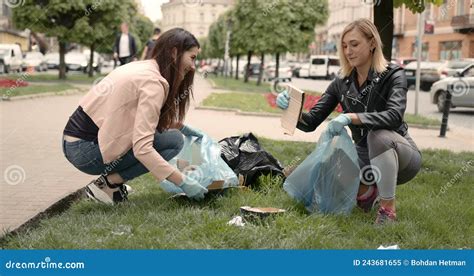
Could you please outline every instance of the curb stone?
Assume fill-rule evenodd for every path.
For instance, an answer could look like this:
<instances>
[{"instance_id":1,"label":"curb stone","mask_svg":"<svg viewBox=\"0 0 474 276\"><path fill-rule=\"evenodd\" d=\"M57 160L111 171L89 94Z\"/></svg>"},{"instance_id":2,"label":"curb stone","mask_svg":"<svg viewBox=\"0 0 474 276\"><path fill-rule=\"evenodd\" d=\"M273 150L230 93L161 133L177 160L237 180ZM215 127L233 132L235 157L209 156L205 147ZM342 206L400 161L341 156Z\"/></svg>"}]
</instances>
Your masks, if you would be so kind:
<instances>
[{"instance_id":1,"label":"curb stone","mask_svg":"<svg viewBox=\"0 0 474 276\"><path fill-rule=\"evenodd\" d=\"M84 197L85 191L85 186L65 196L53 203L48 207L34 216L29 219L15 229L3 229L3 231L0 235L0 248L3 241L6 237L19 234L32 228L39 224L42 219L53 216L57 214L60 214L70 207L73 203L80 199Z\"/></svg>"},{"instance_id":2,"label":"curb stone","mask_svg":"<svg viewBox=\"0 0 474 276\"><path fill-rule=\"evenodd\" d=\"M22 100L45 97L62 95L64 96L81 94L87 91L88 90L83 89L79 89L75 88L76 89L70 89L62 91L55 92L51 92L35 94L26 95L10 97L2 97L1 96L0 101L13 101Z\"/></svg>"}]
</instances>

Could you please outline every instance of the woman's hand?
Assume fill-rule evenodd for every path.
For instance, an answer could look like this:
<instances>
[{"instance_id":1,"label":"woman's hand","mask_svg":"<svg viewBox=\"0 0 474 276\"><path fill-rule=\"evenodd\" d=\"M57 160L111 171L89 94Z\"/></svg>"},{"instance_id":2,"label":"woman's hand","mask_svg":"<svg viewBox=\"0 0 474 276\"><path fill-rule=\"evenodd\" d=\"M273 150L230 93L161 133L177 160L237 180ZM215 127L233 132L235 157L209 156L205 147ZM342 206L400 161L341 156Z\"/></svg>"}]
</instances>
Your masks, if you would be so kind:
<instances>
[{"instance_id":1,"label":"woman's hand","mask_svg":"<svg viewBox=\"0 0 474 276\"><path fill-rule=\"evenodd\" d=\"M188 136L194 136L200 139L204 136L204 134L203 132L199 130L186 125L185 125L179 130L181 131L183 135Z\"/></svg>"},{"instance_id":2,"label":"woman's hand","mask_svg":"<svg viewBox=\"0 0 474 276\"><path fill-rule=\"evenodd\" d=\"M289 91L285 90L277 95L276 103L279 108L284 110L288 108L289 104L290 96L289 98L288 92Z\"/></svg>"},{"instance_id":3,"label":"woman's hand","mask_svg":"<svg viewBox=\"0 0 474 276\"><path fill-rule=\"evenodd\" d=\"M362 123L359 118L357 114L358 113L347 113L345 114L349 116L351 120L351 124L356 125L361 125Z\"/></svg>"},{"instance_id":4,"label":"woman's hand","mask_svg":"<svg viewBox=\"0 0 474 276\"><path fill-rule=\"evenodd\" d=\"M199 180L197 180L193 178L189 175L187 175L179 186L185 193L187 197L194 199L199 201L200 200L204 199L204 194L208 192L208 190L204 187L200 185Z\"/></svg>"},{"instance_id":5,"label":"woman's hand","mask_svg":"<svg viewBox=\"0 0 474 276\"><path fill-rule=\"evenodd\" d=\"M182 183L185 177L180 171L176 170L171 174L171 175L167 177L167 180L173 183L178 186Z\"/></svg>"},{"instance_id":6,"label":"woman's hand","mask_svg":"<svg viewBox=\"0 0 474 276\"><path fill-rule=\"evenodd\" d=\"M340 114L340 115L330 121L327 128L328 130L333 136L340 135L342 131L345 126L350 124L351 123L351 119L349 115L345 114Z\"/></svg>"}]
</instances>

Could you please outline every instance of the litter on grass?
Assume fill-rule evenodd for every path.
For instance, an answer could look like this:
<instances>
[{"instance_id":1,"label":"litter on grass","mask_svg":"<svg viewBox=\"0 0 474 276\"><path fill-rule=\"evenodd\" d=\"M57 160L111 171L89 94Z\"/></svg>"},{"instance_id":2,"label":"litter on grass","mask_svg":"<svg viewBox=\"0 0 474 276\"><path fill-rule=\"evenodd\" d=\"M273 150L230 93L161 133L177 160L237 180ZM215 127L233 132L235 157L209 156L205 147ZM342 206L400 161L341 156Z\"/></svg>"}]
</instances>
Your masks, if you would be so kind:
<instances>
[{"instance_id":1,"label":"litter on grass","mask_svg":"<svg viewBox=\"0 0 474 276\"><path fill-rule=\"evenodd\" d=\"M235 216L226 224L231 225L232 225L240 227L246 226L244 225L246 224L241 216Z\"/></svg>"},{"instance_id":2,"label":"litter on grass","mask_svg":"<svg viewBox=\"0 0 474 276\"><path fill-rule=\"evenodd\" d=\"M398 245L396 243L395 245L391 245L387 246L381 245L376 249L380 250L398 250L400 249Z\"/></svg>"}]
</instances>

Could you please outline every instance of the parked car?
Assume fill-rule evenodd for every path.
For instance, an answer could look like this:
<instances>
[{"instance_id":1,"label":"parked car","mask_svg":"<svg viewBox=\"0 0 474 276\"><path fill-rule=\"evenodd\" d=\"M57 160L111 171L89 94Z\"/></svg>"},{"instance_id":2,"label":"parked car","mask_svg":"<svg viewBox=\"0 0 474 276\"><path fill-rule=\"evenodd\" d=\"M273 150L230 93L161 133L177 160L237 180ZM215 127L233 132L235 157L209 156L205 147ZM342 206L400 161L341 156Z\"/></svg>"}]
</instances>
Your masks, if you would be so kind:
<instances>
[{"instance_id":1,"label":"parked car","mask_svg":"<svg viewBox=\"0 0 474 276\"><path fill-rule=\"evenodd\" d=\"M300 76L299 77L299 72L302 67L304 63L294 63L293 67L292 68L292 76L295 77L299 78Z\"/></svg>"},{"instance_id":2,"label":"parked car","mask_svg":"<svg viewBox=\"0 0 474 276\"><path fill-rule=\"evenodd\" d=\"M198 72L208 74L212 74L217 75L218 73L217 67L216 65L208 64L204 64L206 65L202 65L198 70Z\"/></svg>"},{"instance_id":3,"label":"parked car","mask_svg":"<svg viewBox=\"0 0 474 276\"><path fill-rule=\"evenodd\" d=\"M309 78L309 73L310 63L306 63L305 65L304 63L298 72L299 79L300 78Z\"/></svg>"},{"instance_id":4,"label":"parked car","mask_svg":"<svg viewBox=\"0 0 474 276\"><path fill-rule=\"evenodd\" d=\"M48 69L59 69L59 53L57 52L53 52L51 53L47 53L45 56L46 61Z\"/></svg>"},{"instance_id":5,"label":"parked car","mask_svg":"<svg viewBox=\"0 0 474 276\"><path fill-rule=\"evenodd\" d=\"M93 66L95 72L100 73L103 65L104 61L103 57L98 53L94 51L93 62L92 66ZM85 55L87 62L89 61L90 57L90 50L84 50L83 53Z\"/></svg>"},{"instance_id":6,"label":"parked car","mask_svg":"<svg viewBox=\"0 0 474 276\"><path fill-rule=\"evenodd\" d=\"M260 63L250 63L249 69L247 69L247 63L246 65L245 63L245 67L248 71L249 73L249 77L258 77L260 73Z\"/></svg>"},{"instance_id":7,"label":"parked car","mask_svg":"<svg viewBox=\"0 0 474 276\"><path fill-rule=\"evenodd\" d=\"M334 79L337 75L340 69L340 65L339 58L335 56L315 55L310 57L309 68L309 78L317 78Z\"/></svg>"},{"instance_id":8,"label":"parked car","mask_svg":"<svg viewBox=\"0 0 474 276\"><path fill-rule=\"evenodd\" d=\"M278 76L278 80L280 80L284 82L287 81L291 82L292 75L292 71L290 66L288 64L284 63L280 63L279 65ZM276 63L272 63L268 65L267 65L264 70L264 80L272 81L275 79L276 67Z\"/></svg>"},{"instance_id":9,"label":"parked car","mask_svg":"<svg viewBox=\"0 0 474 276\"><path fill-rule=\"evenodd\" d=\"M392 63L396 64L402 67L403 68L408 64L414 61L416 61L416 58L410 57L403 57L401 58L397 58L394 60L392 60Z\"/></svg>"},{"instance_id":10,"label":"parked car","mask_svg":"<svg viewBox=\"0 0 474 276\"><path fill-rule=\"evenodd\" d=\"M85 55L79 52L70 52L65 55L65 60L66 66L68 71L79 71L86 72L87 68L88 61Z\"/></svg>"},{"instance_id":11,"label":"parked car","mask_svg":"<svg viewBox=\"0 0 474 276\"><path fill-rule=\"evenodd\" d=\"M445 77L442 73L443 68L446 66L447 62L431 62L422 61L420 64L420 86L421 90L425 91L429 91L433 83ZM416 76L417 62L415 61L406 65L404 69L407 80L407 87L414 86L416 82Z\"/></svg>"},{"instance_id":12,"label":"parked car","mask_svg":"<svg viewBox=\"0 0 474 276\"><path fill-rule=\"evenodd\" d=\"M23 57L21 49L18 44L0 44L0 73L8 73L13 71L20 72L22 71L23 63Z\"/></svg>"},{"instance_id":13,"label":"parked car","mask_svg":"<svg viewBox=\"0 0 474 276\"><path fill-rule=\"evenodd\" d=\"M23 70L25 70L30 67L33 67L35 71L41 72L42 71L46 71L48 70L48 66L46 58L42 53L38 52L27 52L24 57L23 62Z\"/></svg>"},{"instance_id":14,"label":"parked car","mask_svg":"<svg viewBox=\"0 0 474 276\"><path fill-rule=\"evenodd\" d=\"M447 76L453 76L458 72L460 73L464 69L472 63L474 63L474 59L462 59L458 60L453 60L448 62L446 66L447 67L443 69L442 74L446 75Z\"/></svg>"},{"instance_id":15,"label":"parked car","mask_svg":"<svg viewBox=\"0 0 474 276\"><path fill-rule=\"evenodd\" d=\"M455 75L450 77L445 78L434 83L430 90L430 94L432 103L437 105L439 111L442 112L444 109L445 100L447 93L448 89L453 89L451 93L452 97L451 99L452 103L451 107L474 107L474 63L472 63L459 72L455 73Z\"/></svg>"}]
</instances>

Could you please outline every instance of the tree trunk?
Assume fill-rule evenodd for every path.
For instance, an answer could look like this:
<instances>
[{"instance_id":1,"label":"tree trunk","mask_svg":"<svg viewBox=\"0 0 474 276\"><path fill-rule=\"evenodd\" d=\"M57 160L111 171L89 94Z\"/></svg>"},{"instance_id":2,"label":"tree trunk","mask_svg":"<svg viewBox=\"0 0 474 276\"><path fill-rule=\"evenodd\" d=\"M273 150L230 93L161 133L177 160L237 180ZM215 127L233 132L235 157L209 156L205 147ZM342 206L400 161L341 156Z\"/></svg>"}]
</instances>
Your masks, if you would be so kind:
<instances>
[{"instance_id":1,"label":"tree trunk","mask_svg":"<svg viewBox=\"0 0 474 276\"><path fill-rule=\"evenodd\" d=\"M276 53L276 64L275 68L276 66L275 71L275 80L278 80L279 76L279 63L280 53Z\"/></svg>"},{"instance_id":2,"label":"tree trunk","mask_svg":"<svg viewBox=\"0 0 474 276\"><path fill-rule=\"evenodd\" d=\"M66 46L66 42L61 42L60 40L59 45L59 79L63 79L62 80L66 79L66 66L65 62Z\"/></svg>"},{"instance_id":3,"label":"tree trunk","mask_svg":"<svg viewBox=\"0 0 474 276\"><path fill-rule=\"evenodd\" d=\"M232 78L233 72L233 57L230 57L230 74L228 75L231 79Z\"/></svg>"},{"instance_id":4,"label":"tree trunk","mask_svg":"<svg viewBox=\"0 0 474 276\"><path fill-rule=\"evenodd\" d=\"M261 61L260 65L259 76L257 82L258 87L260 85L261 85L263 73L264 65L264 53L262 53L261 56Z\"/></svg>"},{"instance_id":5,"label":"tree trunk","mask_svg":"<svg viewBox=\"0 0 474 276\"><path fill-rule=\"evenodd\" d=\"M380 35L383 46L383 53L386 60L390 62L392 53L393 29L394 29L393 16L393 0L383 0L378 4L374 5L374 23L378 30Z\"/></svg>"},{"instance_id":6,"label":"tree trunk","mask_svg":"<svg viewBox=\"0 0 474 276\"><path fill-rule=\"evenodd\" d=\"M221 75L221 76L225 76L226 71L225 67L226 63L224 59L222 59Z\"/></svg>"},{"instance_id":7,"label":"tree trunk","mask_svg":"<svg viewBox=\"0 0 474 276\"><path fill-rule=\"evenodd\" d=\"M49 47L45 39L41 38L36 32L32 31L31 30L31 34L36 41L37 44L41 53L44 54L47 52Z\"/></svg>"},{"instance_id":8,"label":"tree trunk","mask_svg":"<svg viewBox=\"0 0 474 276\"><path fill-rule=\"evenodd\" d=\"M216 76L220 76L222 74L220 74L222 71L220 67L221 63L221 59L219 57L218 60L216 71Z\"/></svg>"},{"instance_id":9,"label":"tree trunk","mask_svg":"<svg viewBox=\"0 0 474 276\"><path fill-rule=\"evenodd\" d=\"M239 64L240 54L237 54L236 59L236 70L235 79L238 80L239 78Z\"/></svg>"},{"instance_id":10,"label":"tree trunk","mask_svg":"<svg viewBox=\"0 0 474 276\"><path fill-rule=\"evenodd\" d=\"M244 82L248 82L250 70L250 66L252 54L252 51L248 51L247 58L247 64L244 75Z\"/></svg>"},{"instance_id":11,"label":"tree trunk","mask_svg":"<svg viewBox=\"0 0 474 276\"><path fill-rule=\"evenodd\" d=\"M93 44L91 44L90 49L90 57L88 65L88 75L89 77L93 77L94 72L93 61L95 45Z\"/></svg>"}]
</instances>

